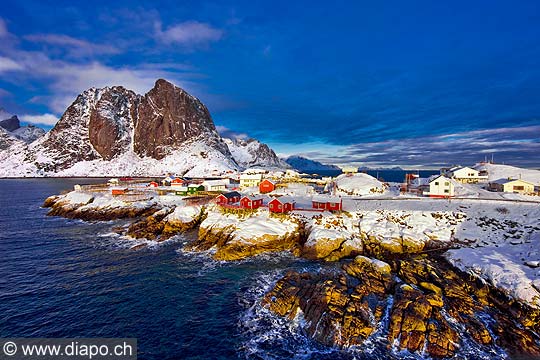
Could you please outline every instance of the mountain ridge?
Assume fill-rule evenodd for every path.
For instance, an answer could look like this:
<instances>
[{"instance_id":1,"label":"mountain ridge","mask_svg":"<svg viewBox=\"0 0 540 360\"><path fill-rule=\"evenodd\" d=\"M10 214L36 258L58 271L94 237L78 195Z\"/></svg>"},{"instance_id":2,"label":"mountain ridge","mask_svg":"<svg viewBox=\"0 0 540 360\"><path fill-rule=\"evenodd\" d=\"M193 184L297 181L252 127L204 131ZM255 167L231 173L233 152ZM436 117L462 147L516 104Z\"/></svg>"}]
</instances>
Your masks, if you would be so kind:
<instances>
[{"instance_id":1,"label":"mountain ridge","mask_svg":"<svg viewBox=\"0 0 540 360\"><path fill-rule=\"evenodd\" d=\"M66 110L56 125L42 137L28 144L20 141L7 131L2 134L3 144L0 150L0 177L23 176L87 176L91 174L98 176L128 176L161 175L169 172L201 176L219 172L236 171L252 166L259 166L273 168L286 166L267 145L254 140L248 144L220 137L208 110L200 100L166 80L158 79L153 88L142 96L121 86L88 89L82 92ZM230 148L243 157L237 161L231 152ZM9 140L5 137L10 136L15 139Z\"/></svg>"}]
</instances>

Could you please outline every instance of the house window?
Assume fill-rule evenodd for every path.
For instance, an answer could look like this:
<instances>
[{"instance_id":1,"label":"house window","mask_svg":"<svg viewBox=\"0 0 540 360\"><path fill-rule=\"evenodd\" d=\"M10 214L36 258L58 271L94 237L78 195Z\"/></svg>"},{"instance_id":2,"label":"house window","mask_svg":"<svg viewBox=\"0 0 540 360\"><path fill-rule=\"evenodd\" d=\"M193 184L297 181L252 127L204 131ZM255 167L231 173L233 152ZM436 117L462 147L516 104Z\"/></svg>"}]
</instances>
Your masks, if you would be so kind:
<instances>
[{"instance_id":1,"label":"house window","mask_svg":"<svg viewBox=\"0 0 540 360\"><path fill-rule=\"evenodd\" d=\"M445 188L444 193L449 193L449 191L450 190L446 189Z\"/></svg>"},{"instance_id":2,"label":"house window","mask_svg":"<svg viewBox=\"0 0 540 360\"><path fill-rule=\"evenodd\" d=\"M513 190L516 191L522 191L524 190L524 186L513 186Z\"/></svg>"},{"instance_id":3,"label":"house window","mask_svg":"<svg viewBox=\"0 0 540 360\"><path fill-rule=\"evenodd\" d=\"M273 209L274 205L273 207L273 204L270 204L270 209Z\"/></svg>"},{"instance_id":4,"label":"house window","mask_svg":"<svg viewBox=\"0 0 540 360\"><path fill-rule=\"evenodd\" d=\"M445 186L449 186L450 185L449 182L445 182L444 184Z\"/></svg>"},{"instance_id":5,"label":"house window","mask_svg":"<svg viewBox=\"0 0 540 360\"><path fill-rule=\"evenodd\" d=\"M439 183L440 182L435 182L435 186L436 184L438 187Z\"/></svg>"},{"instance_id":6,"label":"house window","mask_svg":"<svg viewBox=\"0 0 540 360\"><path fill-rule=\"evenodd\" d=\"M282 205L278 205L278 209L282 209Z\"/></svg>"}]
</instances>

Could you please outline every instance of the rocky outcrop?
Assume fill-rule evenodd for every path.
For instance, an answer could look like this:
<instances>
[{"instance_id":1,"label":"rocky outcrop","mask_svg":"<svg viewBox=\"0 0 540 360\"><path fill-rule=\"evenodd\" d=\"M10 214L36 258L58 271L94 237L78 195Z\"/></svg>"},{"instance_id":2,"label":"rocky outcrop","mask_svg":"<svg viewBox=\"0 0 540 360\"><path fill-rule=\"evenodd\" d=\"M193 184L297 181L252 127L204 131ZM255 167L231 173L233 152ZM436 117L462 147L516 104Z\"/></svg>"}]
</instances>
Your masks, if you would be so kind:
<instances>
[{"instance_id":1,"label":"rocky outcrop","mask_svg":"<svg viewBox=\"0 0 540 360\"><path fill-rule=\"evenodd\" d=\"M154 88L141 98L137 109L138 115L135 122L134 139L134 150L140 156L147 156L157 159L161 159L187 140L200 137L217 140L219 136L207 108L196 98L192 96L182 89L160 78L155 84ZM218 150L228 154L227 146L221 145Z\"/></svg>"},{"instance_id":2,"label":"rocky outcrop","mask_svg":"<svg viewBox=\"0 0 540 360\"><path fill-rule=\"evenodd\" d=\"M498 346L513 354L540 356L540 339L538 335L538 312L507 298L498 290L462 273L458 273L442 260L431 260L424 258L397 260L386 263L359 255L351 262L344 265L341 272L317 274L288 272L264 298L262 303L275 313L288 318L303 316L303 330L320 343L340 347L361 346L366 340L384 337L389 352L404 350L419 354L426 353L433 358L449 358L458 355L466 343L482 351L492 346Z\"/></svg>"},{"instance_id":3,"label":"rocky outcrop","mask_svg":"<svg viewBox=\"0 0 540 360\"><path fill-rule=\"evenodd\" d=\"M44 201L43 207L50 208L47 216L60 216L72 219L79 219L87 221L108 221L117 219L145 217L149 216L160 210L160 207L150 203L145 206L139 206L135 207L128 204L113 206L100 206L94 203L94 196L87 194L75 193L68 193L68 196L51 196ZM70 199L70 194L73 196Z\"/></svg>"}]
</instances>

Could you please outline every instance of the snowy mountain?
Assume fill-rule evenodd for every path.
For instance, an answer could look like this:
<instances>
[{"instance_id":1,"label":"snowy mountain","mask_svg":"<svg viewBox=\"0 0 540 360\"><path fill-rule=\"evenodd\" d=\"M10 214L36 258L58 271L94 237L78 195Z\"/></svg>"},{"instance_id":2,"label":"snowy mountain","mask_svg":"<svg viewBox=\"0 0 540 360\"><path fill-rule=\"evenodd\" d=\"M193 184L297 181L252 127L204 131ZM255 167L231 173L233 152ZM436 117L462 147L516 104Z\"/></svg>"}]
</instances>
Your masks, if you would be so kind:
<instances>
[{"instance_id":1,"label":"snowy mountain","mask_svg":"<svg viewBox=\"0 0 540 360\"><path fill-rule=\"evenodd\" d=\"M12 135L8 130L0 134L0 177L38 176L159 176L169 172L187 176L199 176L239 169L254 165L265 167L283 167L273 151L257 141L233 141L219 136L208 110L198 99L165 80L159 79L147 94L140 95L121 86L88 89L78 96L65 112L53 129L44 136L29 144L14 138L18 135L22 138L29 130ZM238 162L230 150L238 157Z\"/></svg>"},{"instance_id":2,"label":"snowy mountain","mask_svg":"<svg viewBox=\"0 0 540 360\"><path fill-rule=\"evenodd\" d=\"M254 139L235 139L223 138L224 141L236 162L243 168L247 168L256 166L282 168L291 168L288 164L278 158L274 151L268 147L269 146Z\"/></svg>"},{"instance_id":3,"label":"snowy mountain","mask_svg":"<svg viewBox=\"0 0 540 360\"><path fill-rule=\"evenodd\" d=\"M333 165L329 165L323 164L317 161L312 160L299 156L291 156L283 160L293 168L301 172L305 172L309 173L321 171L335 170L340 171L341 169L337 166Z\"/></svg>"},{"instance_id":4,"label":"snowy mountain","mask_svg":"<svg viewBox=\"0 0 540 360\"><path fill-rule=\"evenodd\" d=\"M27 143L30 143L45 135L45 130L35 126L31 125L25 126L21 126L18 118L16 115L12 115L6 112L4 109L0 108L0 127L7 131L9 135L13 136Z\"/></svg>"}]
</instances>

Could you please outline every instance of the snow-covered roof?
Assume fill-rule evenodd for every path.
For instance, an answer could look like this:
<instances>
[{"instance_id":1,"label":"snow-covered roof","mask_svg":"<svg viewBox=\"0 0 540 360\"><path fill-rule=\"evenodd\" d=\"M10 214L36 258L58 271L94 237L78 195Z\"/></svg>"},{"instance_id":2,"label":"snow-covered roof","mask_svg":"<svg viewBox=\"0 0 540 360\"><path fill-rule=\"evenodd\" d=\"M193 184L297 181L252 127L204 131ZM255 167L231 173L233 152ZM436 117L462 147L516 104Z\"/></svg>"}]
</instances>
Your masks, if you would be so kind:
<instances>
[{"instance_id":1,"label":"snow-covered roof","mask_svg":"<svg viewBox=\"0 0 540 360\"><path fill-rule=\"evenodd\" d=\"M521 179L515 179L501 178L503 179L498 179L490 182L500 184L506 184L511 182L518 181L526 183L534 186L534 183L529 182Z\"/></svg>"},{"instance_id":2,"label":"snow-covered roof","mask_svg":"<svg viewBox=\"0 0 540 360\"><path fill-rule=\"evenodd\" d=\"M289 196L280 196L282 197L277 197L271 200L272 201L276 200L283 204L288 203L295 203L296 201L293 197Z\"/></svg>"},{"instance_id":3,"label":"snow-covered roof","mask_svg":"<svg viewBox=\"0 0 540 360\"><path fill-rule=\"evenodd\" d=\"M240 180L261 180L262 178L262 174L243 174L240 176Z\"/></svg>"},{"instance_id":4,"label":"snow-covered roof","mask_svg":"<svg viewBox=\"0 0 540 360\"><path fill-rule=\"evenodd\" d=\"M246 198L250 200L251 201L255 201L264 199L260 196L249 195L245 195L242 198L242 199Z\"/></svg>"},{"instance_id":5,"label":"snow-covered roof","mask_svg":"<svg viewBox=\"0 0 540 360\"><path fill-rule=\"evenodd\" d=\"M178 191L187 191L188 189L188 187L182 186L175 188L177 192Z\"/></svg>"},{"instance_id":6,"label":"snow-covered roof","mask_svg":"<svg viewBox=\"0 0 540 360\"><path fill-rule=\"evenodd\" d=\"M192 184L188 185L188 188L198 188L202 185L200 184Z\"/></svg>"},{"instance_id":7,"label":"snow-covered roof","mask_svg":"<svg viewBox=\"0 0 540 360\"><path fill-rule=\"evenodd\" d=\"M203 182L202 185L211 186L225 186L226 184L226 182L222 180L207 180Z\"/></svg>"},{"instance_id":8,"label":"snow-covered roof","mask_svg":"<svg viewBox=\"0 0 540 360\"><path fill-rule=\"evenodd\" d=\"M322 203L339 203L343 200L340 197L327 195L322 194L318 194L318 195L313 196L312 201Z\"/></svg>"},{"instance_id":9,"label":"snow-covered roof","mask_svg":"<svg viewBox=\"0 0 540 360\"><path fill-rule=\"evenodd\" d=\"M450 179L444 176L439 174L440 175L432 175L432 176L428 178L428 182L430 183L440 178L441 178L446 181L449 181L450 183Z\"/></svg>"},{"instance_id":10,"label":"snow-covered roof","mask_svg":"<svg viewBox=\"0 0 540 360\"><path fill-rule=\"evenodd\" d=\"M220 194L222 195L228 199L237 197L241 197L241 194L239 192L233 191L231 192L227 192L229 193Z\"/></svg>"}]
</instances>

